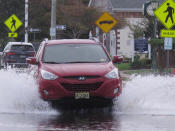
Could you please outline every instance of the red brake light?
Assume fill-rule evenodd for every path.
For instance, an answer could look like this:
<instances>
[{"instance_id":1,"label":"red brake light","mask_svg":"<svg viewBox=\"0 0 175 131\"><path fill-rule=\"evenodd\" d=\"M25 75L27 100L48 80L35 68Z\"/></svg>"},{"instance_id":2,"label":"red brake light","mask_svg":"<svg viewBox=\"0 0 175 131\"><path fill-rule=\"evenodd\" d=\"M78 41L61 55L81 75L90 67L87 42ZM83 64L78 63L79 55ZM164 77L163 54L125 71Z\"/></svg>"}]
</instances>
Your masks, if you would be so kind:
<instances>
[{"instance_id":1,"label":"red brake light","mask_svg":"<svg viewBox=\"0 0 175 131\"><path fill-rule=\"evenodd\" d=\"M7 52L7 55L15 55L15 53L11 52Z\"/></svg>"}]
</instances>

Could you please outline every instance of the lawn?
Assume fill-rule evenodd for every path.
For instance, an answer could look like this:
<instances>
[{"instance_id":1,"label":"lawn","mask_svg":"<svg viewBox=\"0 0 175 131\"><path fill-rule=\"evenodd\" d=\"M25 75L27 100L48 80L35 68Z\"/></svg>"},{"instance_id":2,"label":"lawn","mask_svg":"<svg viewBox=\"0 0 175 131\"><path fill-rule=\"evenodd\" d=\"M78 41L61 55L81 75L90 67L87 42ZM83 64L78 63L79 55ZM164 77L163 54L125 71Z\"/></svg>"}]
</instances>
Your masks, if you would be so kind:
<instances>
[{"instance_id":1,"label":"lawn","mask_svg":"<svg viewBox=\"0 0 175 131\"><path fill-rule=\"evenodd\" d=\"M151 73L156 74L166 74L166 68L162 70L158 69L153 69L155 70L151 69L135 69L133 70L130 63L121 63L119 64L115 64L116 67L121 71L123 71L127 74L149 74L149 73L153 74ZM173 69L174 68L169 68L168 71L168 73L172 73Z\"/></svg>"},{"instance_id":2,"label":"lawn","mask_svg":"<svg viewBox=\"0 0 175 131\"><path fill-rule=\"evenodd\" d=\"M121 63L119 64L115 64L117 68L121 71L126 70L130 70L131 68L131 67L130 63Z\"/></svg>"}]
</instances>

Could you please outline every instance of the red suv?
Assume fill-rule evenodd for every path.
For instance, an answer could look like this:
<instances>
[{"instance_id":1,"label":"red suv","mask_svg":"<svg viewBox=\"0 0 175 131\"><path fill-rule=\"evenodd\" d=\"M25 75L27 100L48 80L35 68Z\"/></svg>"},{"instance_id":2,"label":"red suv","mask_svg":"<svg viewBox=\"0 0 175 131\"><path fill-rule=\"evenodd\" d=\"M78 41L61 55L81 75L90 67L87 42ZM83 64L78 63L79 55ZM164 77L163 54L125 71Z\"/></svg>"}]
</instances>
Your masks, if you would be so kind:
<instances>
[{"instance_id":1,"label":"red suv","mask_svg":"<svg viewBox=\"0 0 175 131\"><path fill-rule=\"evenodd\" d=\"M52 101L54 100L59 101L70 100L77 101L81 100L86 101L94 101L98 100L107 101L112 101L116 97L120 96L122 89L122 83L120 75L118 69L114 66L113 62L121 61L118 57L114 57L112 61L109 55L106 50L102 45L102 44L93 40L85 39L70 39L68 40L56 40L46 41L42 42L38 51L36 57L31 57L27 58L27 63L32 64L37 66L37 75L36 75L40 93L42 98L45 100Z\"/></svg>"}]
</instances>

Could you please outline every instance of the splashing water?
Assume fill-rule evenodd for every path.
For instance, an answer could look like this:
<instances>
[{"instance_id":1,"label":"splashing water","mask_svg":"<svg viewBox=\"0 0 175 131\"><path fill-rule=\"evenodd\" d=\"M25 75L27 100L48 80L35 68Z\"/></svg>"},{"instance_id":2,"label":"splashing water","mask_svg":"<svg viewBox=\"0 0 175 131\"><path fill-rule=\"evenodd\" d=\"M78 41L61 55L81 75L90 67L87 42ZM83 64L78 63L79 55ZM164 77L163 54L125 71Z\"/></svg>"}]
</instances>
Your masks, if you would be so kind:
<instances>
[{"instance_id":1,"label":"splashing water","mask_svg":"<svg viewBox=\"0 0 175 131\"><path fill-rule=\"evenodd\" d=\"M55 111L50 107L48 103L41 100L39 95L37 85L32 75L33 74L23 73L18 73L15 71L11 69L7 70L0 70L0 113L55 113Z\"/></svg>"},{"instance_id":2,"label":"splashing water","mask_svg":"<svg viewBox=\"0 0 175 131\"><path fill-rule=\"evenodd\" d=\"M167 115L171 114L175 115L175 77L161 76L150 75L144 76L139 75L133 76L130 80L126 82L125 86L123 87L123 91L115 108L118 113L127 114L167 114ZM32 73L18 73L11 69L7 70L0 70L0 113L46 113L57 114L57 112L50 107L49 104L41 99L38 90L37 85L33 77Z\"/></svg>"},{"instance_id":3,"label":"splashing water","mask_svg":"<svg viewBox=\"0 0 175 131\"><path fill-rule=\"evenodd\" d=\"M127 82L126 83L123 89L123 91L119 99L118 107L117 107L120 113L139 114L167 114L167 115L171 114L175 115L175 111L174 113L175 107L175 77L165 76L161 76L149 75L145 76L137 75L139 76L134 76Z\"/></svg>"}]
</instances>

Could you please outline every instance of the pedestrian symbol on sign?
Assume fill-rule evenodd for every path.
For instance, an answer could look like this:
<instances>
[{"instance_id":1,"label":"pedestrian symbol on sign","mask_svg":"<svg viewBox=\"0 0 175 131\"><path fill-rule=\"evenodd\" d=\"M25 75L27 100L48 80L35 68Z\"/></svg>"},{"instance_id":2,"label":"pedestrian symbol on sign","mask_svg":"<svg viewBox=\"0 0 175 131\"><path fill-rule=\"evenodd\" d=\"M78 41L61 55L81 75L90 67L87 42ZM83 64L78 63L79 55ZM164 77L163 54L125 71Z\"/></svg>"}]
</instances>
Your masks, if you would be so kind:
<instances>
[{"instance_id":1,"label":"pedestrian symbol on sign","mask_svg":"<svg viewBox=\"0 0 175 131\"><path fill-rule=\"evenodd\" d=\"M12 17L12 22L11 20L12 26L11 24L11 29L14 27L16 31L16 24L15 26L16 22L16 19L15 21L14 17Z\"/></svg>"},{"instance_id":2,"label":"pedestrian symbol on sign","mask_svg":"<svg viewBox=\"0 0 175 131\"><path fill-rule=\"evenodd\" d=\"M165 0L154 12L155 15L162 23L167 29L171 29L175 24L175 1L173 0Z\"/></svg>"},{"instance_id":3,"label":"pedestrian symbol on sign","mask_svg":"<svg viewBox=\"0 0 175 131\"><path fill-rule=\"evenodd\" d=\"M174 10L175 9L171 7L170 4L171 3L167 3L168 8L166 9L168 10L164 11L164 13L168 12L168 14L166 18L165 22L166 24L170 16L172 23L174 23L173 18Z\"/></svg>"}]
</instances>

